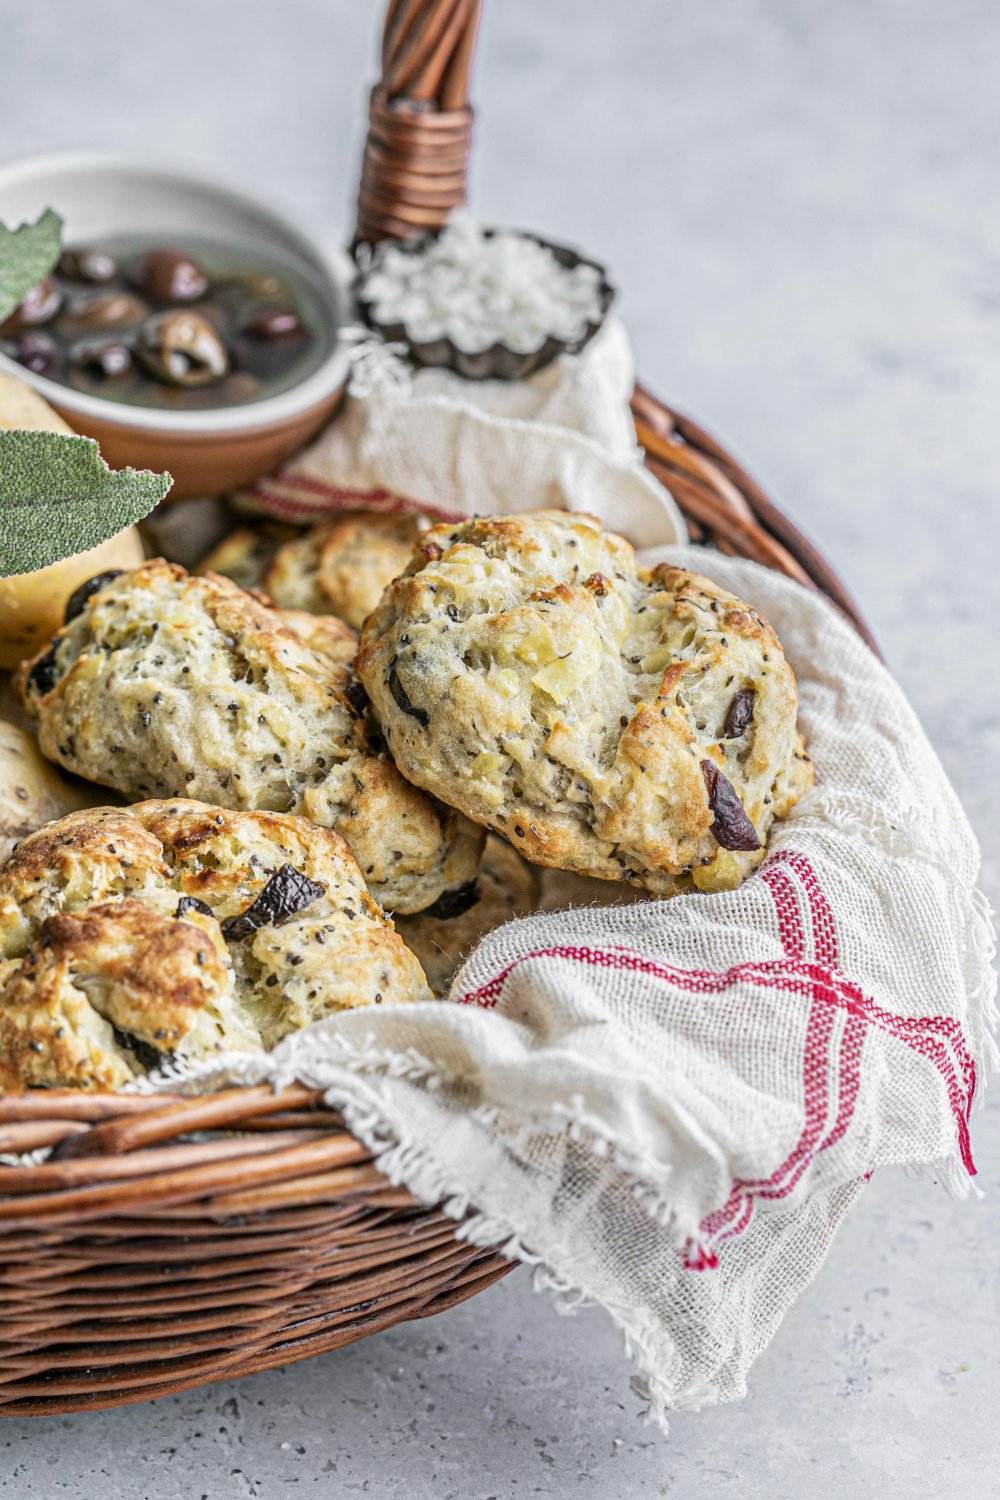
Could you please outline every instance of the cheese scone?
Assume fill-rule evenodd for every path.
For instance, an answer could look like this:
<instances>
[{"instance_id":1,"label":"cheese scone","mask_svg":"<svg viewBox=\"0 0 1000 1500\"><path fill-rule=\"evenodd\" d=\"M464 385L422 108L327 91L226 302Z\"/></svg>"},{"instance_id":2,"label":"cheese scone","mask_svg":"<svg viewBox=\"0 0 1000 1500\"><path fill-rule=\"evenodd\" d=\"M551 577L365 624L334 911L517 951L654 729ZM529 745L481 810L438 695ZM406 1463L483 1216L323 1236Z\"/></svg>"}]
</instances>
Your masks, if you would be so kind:
<instances>
[{"instance_id":1,"label":"cheese scone","mask_svg":"<svg viewBox=\"0 0 1000 1500\"><path fill-rule=\"evenodd\" d=\"M192 571L197 574L217 573L248 589L260 586L265 572L279 546L297 536L297 528L276 523L262 522L256 525L249 524L238 527L218 541Z\"/></svg>"},{"instance_id":2,"label":"cheese scone","mask_svg":"<svg viewBox=\"0 0 1000 1500\"><path fill-rule=\"evenodd\" d=\"M260 1051L301 1026L347 1008L430 998L423 970L369 893L347 845L337 834L297 817L261 812L230 812L198 802L179 799L76 812L26 838L0 869L0 1089L39 1086L114 1089L169 1059L208 1059L221 1050Z\"/></svg>"},{"instance_id":3,"label":"cheese scone","mask_svg":"<svg viewBox=\"0 0 1000 1500\"><path fill-rule=\"evenodd\" d=\"M354 635L339 619L278 610L219 575L196 577L158 559L132 572L96 580L93 591L76 598L66 623L41 654L21 668L19 687L26 710L37 723L41 751L63 767L136 799L151 796L190 796L229 808L301 813L345 836L373 893L384 906L404 913L418 911L475 878L484 834L459 814L425 796L398 773L369 718L364 693L346 662L354 648Z\"/></svg>"},{"instance_id":4,"label":"cheese scone","mask_svg":"<svg viewBox=\"0 0 1000 1500\"><path fill-rule=\"evenodd\" d=\"M761 861L769 827L812 785L813 769L797 729L796 682L773 630L755 609L698 574L667 566L645 571L628 543L580 513L542 512L436 526L422 535L405 575L389 586L364 629L356 665L397 765L409 780L500 834L532 862L610 880L627 880L663 896L688 888L733 888Z\"/></svg>"},{"instance_id":5,"label":"cheese scone","mask_svg":"<svg viewBox=\"0 0 1000 1500\"><path fill-rule=\"evenodd\" d=\"M410 559L415 541L428 523L418 515L384 515L367 512L350 512L317 526L278 547L261 580L263 588L279 607L334 614L358 629L378 603L386 586L403 571Z\"/></svg>"}]
</instances>

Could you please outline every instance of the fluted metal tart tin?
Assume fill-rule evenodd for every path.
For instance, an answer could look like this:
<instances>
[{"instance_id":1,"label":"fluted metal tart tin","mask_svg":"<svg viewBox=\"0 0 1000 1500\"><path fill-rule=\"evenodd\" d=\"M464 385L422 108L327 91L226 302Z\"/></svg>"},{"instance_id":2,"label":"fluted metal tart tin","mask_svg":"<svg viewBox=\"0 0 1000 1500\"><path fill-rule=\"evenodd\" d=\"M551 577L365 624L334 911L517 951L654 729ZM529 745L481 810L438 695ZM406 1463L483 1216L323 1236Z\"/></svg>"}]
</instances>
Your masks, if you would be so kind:
<instances>
[{"instance_id":1,"label":"fluted metal tart tin","mask_svg":"<svg viewBox=\"0 0 1000 1500\"><path fill-rule=\"evenodd\" d=\"M601 314L597 320L587 321L579 335L569 340L550 335L535 350L519 351L500 340L481 351L470 352L462 349L448 336L426 341L411 340L404 322L380 322L365 295L365 283L372 271L378 269L386 249L392 249L415 255L420 254L437 236L439 231L397 239L384 240L375 246L361 245L355 253L360 269L353 288L356 301L367 326L388 342L404 344L413 363L425 367L447 369L469 380L497 380L512 381L526 378L549 364L558 356L578 354L601 328L616 298L616 289L609 280L605 267L574 249L529 232L504 229L503 233L516 234L549 250L561 266L570 270L582 265L590 266L599 273ZM501 231L492 227L483 231L487 238Z\"/></svg>"}]
</instances>

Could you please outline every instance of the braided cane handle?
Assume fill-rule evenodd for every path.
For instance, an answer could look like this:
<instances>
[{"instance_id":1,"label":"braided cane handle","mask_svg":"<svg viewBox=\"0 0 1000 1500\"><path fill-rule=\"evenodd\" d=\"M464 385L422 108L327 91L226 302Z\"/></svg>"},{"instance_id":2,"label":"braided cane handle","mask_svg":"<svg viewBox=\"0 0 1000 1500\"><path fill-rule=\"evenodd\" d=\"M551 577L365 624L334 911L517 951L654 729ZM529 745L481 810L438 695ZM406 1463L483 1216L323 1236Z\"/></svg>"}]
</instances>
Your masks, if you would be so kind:
<instances>
[{"instance_id":1,"label":"braided cane handle","mask_svg":"<svg viewBox=\"0 0 1000 1500\"><path fill-rule=\"evenodd\" d=\"M468 102L470 74L483 0L390 0L383 38L381 79L372 92L369 108L369 129L363 160L354 245L431 231L445 224L451 210L465 202L467 173L471 144L472 111Z\"/></svg>"}]
</instances>

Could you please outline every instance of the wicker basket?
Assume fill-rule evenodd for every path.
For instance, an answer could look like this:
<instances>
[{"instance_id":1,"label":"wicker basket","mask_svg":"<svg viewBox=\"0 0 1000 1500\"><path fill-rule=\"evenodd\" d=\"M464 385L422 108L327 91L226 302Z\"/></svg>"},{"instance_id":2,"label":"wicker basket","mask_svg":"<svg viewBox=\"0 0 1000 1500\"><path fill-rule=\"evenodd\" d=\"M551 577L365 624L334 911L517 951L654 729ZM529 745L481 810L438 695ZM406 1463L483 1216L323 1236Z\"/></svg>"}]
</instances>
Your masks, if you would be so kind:
<instances>
[{"instance_id":1,"label":"wicker basket","mask_svg":"<svg viewBox=\"0 0 1000 1500\"><path fill-rule=\"evenodd\" d=\"M408 1319L436 1313L474 1294L510 1269L496 1254L456 1239L452 1220L386 1183L366 1150L313 1092L298 1086L277 1094L267 1087L234 1089L201 1098L84 1095L57 1091L0 1097L0 1153L55 1148L43 1165L0 1167L0 1226L5 1234L0 1286L0 1412L9 1415L53 1413L125 1404L299 1360ZM436 227L464 197L471 124L468 83L481 0L389 0L380 83L372 93L359 203L357 239L367 241ZM649 468L666 482L684 512L693 539L757 560L826 593L870 640L848 593L820 556L719 445L698 427L638 387L632 409Z\"/></svg>"}]
</instances>

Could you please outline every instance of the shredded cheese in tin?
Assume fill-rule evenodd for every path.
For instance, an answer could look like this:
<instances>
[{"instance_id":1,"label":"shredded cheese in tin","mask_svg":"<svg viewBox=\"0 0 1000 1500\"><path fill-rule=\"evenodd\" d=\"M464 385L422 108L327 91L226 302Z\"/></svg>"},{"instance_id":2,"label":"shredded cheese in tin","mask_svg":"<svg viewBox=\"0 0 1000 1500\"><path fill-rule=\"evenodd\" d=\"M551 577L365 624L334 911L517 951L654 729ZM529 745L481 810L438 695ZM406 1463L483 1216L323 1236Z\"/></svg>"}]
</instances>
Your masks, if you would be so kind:
<instances>
[{"instance_id":1,"label":"shredded cheese in tin","mask_svg":"<svg viewBox=\"0 0 1000 1500\"><path fill-rule=\"evenodd\" d=\"M598 322L602 316L600 271L592 265L562 266L548 247L513 231L498 231L488 237L467 212L454 214L442 234L419 253L386 244L365 281L364 295L378 323L402 323L411 342L420 343L448 337L462 353L479 353L499 343L522 355L536 351L550 336L567 342L582 336L588 323Z\"/></svg>"}]
</instances>

